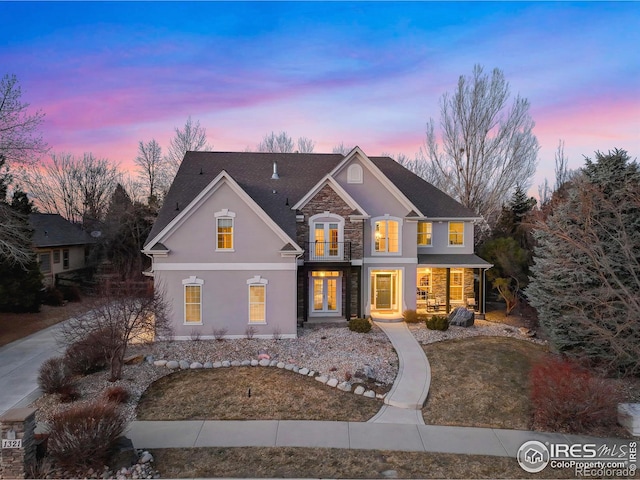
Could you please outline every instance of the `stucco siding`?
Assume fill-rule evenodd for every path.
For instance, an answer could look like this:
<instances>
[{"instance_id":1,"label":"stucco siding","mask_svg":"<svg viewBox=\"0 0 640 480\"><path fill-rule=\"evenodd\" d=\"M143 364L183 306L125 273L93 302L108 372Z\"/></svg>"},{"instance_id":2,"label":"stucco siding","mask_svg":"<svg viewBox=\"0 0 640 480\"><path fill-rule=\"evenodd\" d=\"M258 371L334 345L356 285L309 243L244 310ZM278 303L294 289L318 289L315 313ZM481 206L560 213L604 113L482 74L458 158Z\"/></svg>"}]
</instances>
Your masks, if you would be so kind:
<instances>
[{"instance_id":1,"label":"stucco siding","mask_svg":"<svg viewBox=\"0 0 640 480\"><path fill-rule=\"evenodd\" d=\"M167 258L158 257L155 262L188 263L209 262L222 263L283 262L280 252L285 243L228 185L223 184L201 205L189 214L177 228L160 241L171 251ZM225 208L233 214L233 251L217 251L216 224L215 212L222 212Z\"/></svg>"},{"instance_id":2,"label":"stucco siding","mask_svg":"<svg viewBox=\"0 0 640 480\"><path fill-rule=\"evenodd\" d=\"M464 221L464 246L449 246L449 221L445 220L441 221L432 221L432 246L419 246L416 253L425 254L470 254L474 253L474 223L470 221ZM415 239L417 245L417 225Z\"/></svg>"},{"instance_id":3,"label":"stucco siding","mask_svg":"<svg viewBox=\"0 0 640 480\"><path fill-rule=\"evenodd\" d=\"M163 290L172 308L171 315L174 330L173 335L179 338L189 338L194 335L198 335L202 338L212 337L214 329L226 329L226 335L242 336L246 334L248 327L253 326L256 335L272 335L276 333L283 335L295 335L297 328L296 303L296 270L285 271L251 270L237 271L160 271L155 274L155 287ZM249 323L249 286L247 282L258 276L266 282L266 323L262 324ZM189 280L192 276L201 283L201 294L202 324L185 323L184 290L183 281Z\"/></svg>"}]
</instances>

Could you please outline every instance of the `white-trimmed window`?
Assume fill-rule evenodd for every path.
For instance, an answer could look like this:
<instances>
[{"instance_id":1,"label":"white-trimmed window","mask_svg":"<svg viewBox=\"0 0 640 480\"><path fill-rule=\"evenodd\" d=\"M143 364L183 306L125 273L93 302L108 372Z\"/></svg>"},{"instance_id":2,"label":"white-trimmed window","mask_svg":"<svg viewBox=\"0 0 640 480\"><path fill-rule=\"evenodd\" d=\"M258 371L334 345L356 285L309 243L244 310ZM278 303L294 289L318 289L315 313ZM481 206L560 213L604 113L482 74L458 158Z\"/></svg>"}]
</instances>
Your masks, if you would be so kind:
<instances>
[{"instance_id":1,"label":"white-trimmed window","mask_svg":"<svg viewBox=\"0 0 640 480\"><path fill-rule=\"evenodd\" d=\"M184 291L184 324L202 324L202 285L204 284L204 280L192 276L182 281Z\"/></svg>"},{"instance_id":2,"label":"white-trimmed window","mask_svg":"<svg viewBox=\"0 0 640 480\"><path fill-rule=\"evenodd\" d=\"M420 246L432 246L432 222L420 221L418 223L417 244Z\"/></svg>"},{"instance_id":3,"label":"white-trimmed window","mask_svg":"<svg viewBox=\"0 0 640 480\"><path fill-rule=\"evenodd\" d=\"M347 183L352 184L363 184L363 170L361 165L354 163L348 167L347 172Z\"/></svg>"},{"instance_id":4,"label":"white-trimmed window","mask_svg":"<svg viewBox=\"0 0 640 480\"><path fill-rule=\"evenodd\" d=\"M251 279L247 280L249 298L248 299L248 308L249 314L248 322L251 324L262 324L266 323L266 288L269 281L259 276L256 276Z\"/></svg>"},{"instance_id":5,"label":"white-trimmed window","mask_svg":"<svg viewBox=\"0 0 640 480\"><path fill-rule=\"evenodd\" d=\"M234 251L234 221L236 214L226 209L220 211L215 213L216 223L216 251Z\"/></svg>"},{"instance_id":6,"label":"white-trimmed window","mask_svg":"<svg viewBox=\"0 0 640 480\"><path fill-rule=\"evenodd\" d=\"M432 293L432 271L430 267L426 269L419 269L417 272L417 301L426 304L430 294Z\"/></svg>"},{"instance_id":7,"label":"white-trimmed window","mask_svg":"<svg viewBox=\"0 0 640 480\"><path fill-rule=\"evenodd\" d=\"M63 253L62 257L63 261L63 269L67 270L68 269L69 269L69 258L70 253L69 249L63 249Z\"/></svg>"},{"instance_id":8,"label":"white-trimmed window","mask_svg":"<svg viewBox=\"0 0 640 480\"><path fill-rule=\"evenodd\" d=\"M450 274L450 297L451 301L456 302L463 302L464 270L462 269L451 269Z\"/></svg>"},{"instance_id":9,"label":"white-trimmed window","mask_svg":"<svg viewBox=\"0 0 640 480\"><path fill-rule=\"evenodd\" d=\"M401 220L386 214L384 218L372 219L373 249L373 254L401 254L401 230L402 224Z\"/></svg>"},{"instance_id":10,"label":"white-trimmed window","mask_svg":"<svg viewBox=\"0 0 640 480\"><path fill-rule=\"evenodd\" d=\"M53 253L53 263L55 264L59 264L60 262L60 250L54 250Z\"/></svg>"},{"instance_id":11,"label":"white-trimmed window","mask_svg":"<svg viewBox=\"0 0 640 480\"><path fill-rule=\"evenodd\" d=\"M449 222L449 246L464 246L464 222Z\"/></svg>"},{"instance_id":12,"label":"white-trimmed window","mask_svg":"<svg viewBox=\"0 0 640 480\"><path fill-rule=\"evenodd\" d=\"M336 214L333 214L327 211L310 217L309 222L310 260L333 260L342 259L344 255L344 245L343 241L344 229L344 218Z\"/></svg>"}]
</instances>

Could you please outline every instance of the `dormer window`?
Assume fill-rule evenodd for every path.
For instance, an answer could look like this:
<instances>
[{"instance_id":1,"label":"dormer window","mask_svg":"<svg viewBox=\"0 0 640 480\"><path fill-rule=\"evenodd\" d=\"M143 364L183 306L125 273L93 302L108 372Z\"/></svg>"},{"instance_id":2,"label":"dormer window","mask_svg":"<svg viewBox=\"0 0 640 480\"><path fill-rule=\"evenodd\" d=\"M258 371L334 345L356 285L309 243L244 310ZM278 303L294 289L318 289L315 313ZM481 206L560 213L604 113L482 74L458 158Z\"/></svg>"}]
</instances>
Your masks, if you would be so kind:
<instances>
[{"instance_id":1,"label":"dormer window","mask_svg":"<svg viewBox=\"0 0 640 480\"><path fill-rule=\"evenodd\" d=\"M215 213L216 221L216 251L234 251L234 221L236 214L226 209L220 211Z\"/></svg>"},{"instance_id":2,"label":"dormer window","mask_svg":"<svg viewBox=\"0 0 640 480\"><path fill-rule=\"evenodd\" d=\"M352 184L363 184L363 170L361 165L354 163L348 167L347 172L347 183Z\"/></svg>"}]
</instances>

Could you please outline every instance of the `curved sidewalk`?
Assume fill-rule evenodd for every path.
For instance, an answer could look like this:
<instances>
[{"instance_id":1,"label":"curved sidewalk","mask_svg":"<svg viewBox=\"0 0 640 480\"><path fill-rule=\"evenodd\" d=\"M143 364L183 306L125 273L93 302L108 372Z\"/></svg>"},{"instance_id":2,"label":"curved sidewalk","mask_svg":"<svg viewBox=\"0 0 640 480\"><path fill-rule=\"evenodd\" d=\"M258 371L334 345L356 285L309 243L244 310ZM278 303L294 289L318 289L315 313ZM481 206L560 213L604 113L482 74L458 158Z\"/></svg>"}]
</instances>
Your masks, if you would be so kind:
<instances>
[{"instance_id":1,"label":"curved sidewalk","mask_svg":"<svg viewBox=\"0 0 640 480\"><path fill-rule=\"evenodd\" d=\"M408 328L404 321L375 321L376 325L383 330L390 340L399 358L398 374L392 387L384 400L385 405L381 409L369 422L374 423L384 423L424 425L421 409L427 398L431 380L431 369L427 358L422 348Z\"/></svg>"}]
</instances>

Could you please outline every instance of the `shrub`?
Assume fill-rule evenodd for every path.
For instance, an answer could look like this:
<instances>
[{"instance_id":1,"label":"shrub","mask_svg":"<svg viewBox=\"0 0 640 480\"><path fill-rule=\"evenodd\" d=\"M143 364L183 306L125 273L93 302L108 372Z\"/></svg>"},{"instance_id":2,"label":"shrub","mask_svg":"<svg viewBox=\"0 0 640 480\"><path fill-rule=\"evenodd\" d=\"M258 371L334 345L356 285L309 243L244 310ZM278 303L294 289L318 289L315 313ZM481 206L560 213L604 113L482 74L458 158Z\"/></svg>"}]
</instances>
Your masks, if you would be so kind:
<instances>
[{"instance_id":1,"label":"shrub","mask_svg":"<svg viewBox=\"0 0 640 480\"><path fill-rule=\"evenodd\" d=\"M112 450L119 436L121 436L126 426L125 418L119 411L116 404L104 401L95 401L89 404L75 406L54 415L50 422L50 436L48 440L48 453L56 463L63 468L94 467L100 467L107 463Z\"/></svg>"},{"instance_id":2,"label":"shrub","mask_svg":"<svg viewBox=\"0 0 640 480\"><path fill-rule=\"evenodd\" d=\"M446 331L449 327L449 321L447 316L434 315L429 318L426 318L425 322L428 329L433 330Z\"/></svg>"},{"instance_id":3,"label":"shrub","mask_svg":"<svg viewBox=\"0 0 640 480\"><path fill-rule=\"evenodd\" d=\"M41 303L52 306L62 306L64 303L64 297L62 292L58 289L54 287L50 287L46 289L46 290Z\"/></svg>"},{"instance_id":4,"label":"shrub","mask_svg":"<svg viewBox=\"0 0 640 480\"><path fill-rule=\"evenodd\" d=\"M362 333L368 333L371 329L371 324L368 319L364 318L352 318L349 322L348 326L351 331Z\"/></svg>"},{"instance_id":5,"label":"shrub","mask_svg":"<svg viewBox=\"0 0 640 480\"><path fill-rule=\"evenodd\" d=\"M103 370L107 367L108 363L106 354L109 349L106 344L109 337L108 331L96 331L89 334L85 338L70 345L65 352L64 360L71 373L79 375L85 375Z\"/></svg>"},{"instance_id":6,"label":"shrub","mask_svg":"<svg viewBox=\"0 0 640 480\"><path fill-rule=\"evenodd\" d=\"M79 288L75 286L67 286L62 288L62 292L64 300L71 302L81 302L81 293Z\"/></svg>"},{"instance_id":7,"label":"shrub","mask_svg":"<svg viewBox=\"0 0 640 480\"><path fill-rule=\"evenodd\" d=\"M80 398L80 394L76 388L74 384L69 384L60 388L58 392L57 392L60 396L60 401L63 403L69 403L77 400Z\"/></svg>"},{"instance_id":8,"label":"shrub","mask_svg":"<svg viewBox=\"0 0 640 480\"><path fill-rule=\"evenodd\" d=\"M114 386L106 389L103 394L105 400L118 404L125 403L129 398L129 393L124 387L120 386Z\"/></svg>"},{"instance_id":9,"label":"shrub","mask_svg":"<svg viewBox=\"0 0 640 480\"><path fill-rule=\"evenodd\" d=\"M47 359L40 367L38 378L38 385L43 392L49 394L62 392L66 388L71 385L71 378L69 370L62 358L58 357Z\"/></svg>"},{"instance_id":10,"label":"shrub","mask_svg":"<svg viewBox=\"0 0 640 480\"><path fill-rule=\"evenodd\" d=\"M420 317L416 311L417 310L408 309L403 312L403 317L405 322L408 323L419 323L420 321Z\"/></svg>"},{"instance_id":11,"label":"shrub","mask_svg":"<svg viewBox=\"0 0 640 480\"><path fill-rule=\"evenodd\" d=\"M224 337L227 333L227 328L213 328L213 336L215 340L220 341L224 340Z\"/></svg>"},{"instance_id":12,"label":"shrub","mask_svg":"<svg viewBox=\"0 0 640 480\"><path fill-rule=\"evenodd\" d=\"M573 361L557 358L548 358L534 365L530 373L532 420L534 428L555 431L559 430L574 433L589 433L590 429L602 426L615 425L617 417L617 405L622 399L620 392L611 381L594 375L588 370Z\"/></svg>"}]
</instances>

